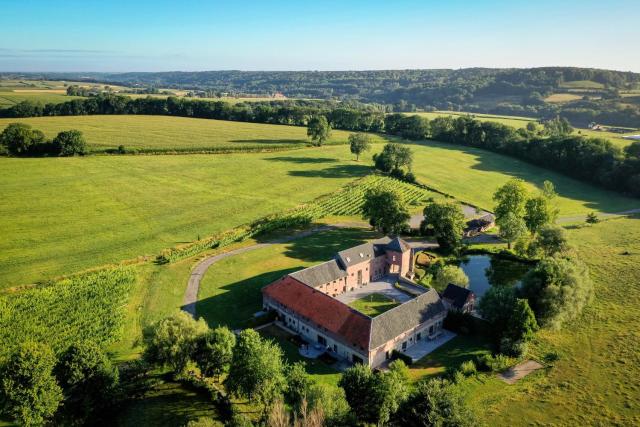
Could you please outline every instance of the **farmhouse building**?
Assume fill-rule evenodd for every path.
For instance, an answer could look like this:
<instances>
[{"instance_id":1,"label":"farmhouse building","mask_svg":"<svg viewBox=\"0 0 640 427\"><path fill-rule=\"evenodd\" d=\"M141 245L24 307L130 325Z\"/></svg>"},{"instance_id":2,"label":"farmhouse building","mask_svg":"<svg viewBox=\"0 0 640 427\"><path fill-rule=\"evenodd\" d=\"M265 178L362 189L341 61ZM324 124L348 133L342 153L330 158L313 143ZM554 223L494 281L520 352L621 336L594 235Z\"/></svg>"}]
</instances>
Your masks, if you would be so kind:
<instances>
[{"instance_id":1,"label":"farmhouse building","mask_svg":"<svg viewBox=\"0 0 640 427\"><path fill-rule=\"evenodd\" d=\"M464 231L464 237L472 237L481 233L482 233L495 226L495 215L488 213L482 216L482 217L470 220L466 223L466 227Z\"/></svg>"},{"instance_id":2,"label":"farmhouse building","mask_svg":"<svg viewBox=\"0 0 640 427\"><path fill-rule=\"evenodd\" d=\"M383 278L393 278L392 282L403 280L411 275L413 268L412 251L408 244L399 238L391 239L387 237L339 252L333 260L289 274L265 287L263 291L263 305L266 310L275 312L279 322L311 343L323 346L333 356L355 363L364 363L376 368L392 357L392 351L403 351L421 341L435 338L441 334L446 308L435 290L418 291L417 296L405 295L406 301L375 317L370 317L350 307L335 297L355 291L366 291L367 286Z\"/></svg>"},{"instance_id":3,"label":"farmhouse building","mask_svg":"<svg viewBox=\"0 0 640 427\"><path fill-rule=\"evenodd\" d=\"M469 289L452 284L448 284L441 296L443 303L448 310L456 311L466 313L472 313L475 307L475 294Z\"/></svg>"}]
</instances>

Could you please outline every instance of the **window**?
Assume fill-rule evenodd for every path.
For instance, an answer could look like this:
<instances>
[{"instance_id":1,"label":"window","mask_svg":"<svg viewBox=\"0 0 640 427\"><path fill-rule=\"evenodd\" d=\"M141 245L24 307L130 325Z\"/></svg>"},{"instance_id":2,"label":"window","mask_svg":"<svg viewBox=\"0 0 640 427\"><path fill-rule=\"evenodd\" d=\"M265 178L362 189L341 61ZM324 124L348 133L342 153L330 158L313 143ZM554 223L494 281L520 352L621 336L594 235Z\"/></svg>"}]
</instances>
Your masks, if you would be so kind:
<instances>
[{"instance_id":1,"label":"window","mask_svg":"<svg viewBox=\"0 0 640 427\"><path fill-rule=\"evenodd\" d=\"M432 324L429 328L429 333L430 335L433 334L434 327Z\"/></svg>"},{"instance_id":2,"label":"window","mask_svg":"<svg viewBox=\"0 0 640 427\"><path fill-rule=\"evenodd\" d=\"M401 348L403 349L401 350L405 350L407 347L407 343L405 340L402 344Z\"/></svg>"},{"instance_id":3,"label":"window","mask_svg":"<svg viewBox=\"0 0 640 427\"><path fill-rule=\"evenodd\" d=\"M422 339L422 335L421 332L417 334L416 340L419 341Z\"/></svg>"},{"instance_id":4,"label":"window","mask_svg":"<svg viewBox=\"0 0 640 427\"><path fill-rule=\"evenodd\" d=\"M321 344L326 346L327 344L326 338L320 335L317 336L317 341Z\"/></svg>"}]
</instances>

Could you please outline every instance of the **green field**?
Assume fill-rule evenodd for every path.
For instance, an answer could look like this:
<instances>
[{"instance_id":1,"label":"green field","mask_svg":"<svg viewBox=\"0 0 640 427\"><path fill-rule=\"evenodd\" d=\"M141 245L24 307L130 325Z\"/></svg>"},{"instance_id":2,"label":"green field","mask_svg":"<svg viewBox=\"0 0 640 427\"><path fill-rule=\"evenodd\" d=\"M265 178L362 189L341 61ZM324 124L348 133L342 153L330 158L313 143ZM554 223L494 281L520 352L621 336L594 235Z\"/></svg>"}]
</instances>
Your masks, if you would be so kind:
<instances>
[{"instance_id":1,"label":"green field","mask_svg":"<svg viewBox=\"0 0 640 427\"><path fill-rule=\"evenodd\" d=\"M385 296L385 295L374 293L353 302L349 305L356 310L370 317L375 317L399 305L399 304L392 299Z\"/></svg>"},{"instance_id":2,"label":"green field","mask_svg":"<svg viewBox=\"0 0 640 427\"><path fill-rule=\"evenodd\" d=\"M180 149L203 150L215 148L219 149L262 148L266 149L282 146L308 145L309 141L304 127L262 124L165 116L117 115L98 116L46 117L15 119L0 119L0 131L10 123L19 122L26 123L44 132L46 136L52 138L61 130L76 129L82 131L92 151L102 151L106 149L115 149L123 144L127 149L148 150L163 150ZM346 144L349 132L333 130L328 144ZM382 142L388 138L381 136L374 136L374 141Z\"/></svg>"},{"instance_id":3,"label":"green field","mask_svg":"<svg viewBox=\"0 0 640 427\"><path fill-rule=\"evenodd\" d=\"M603 89L604 85L598 82L587 80L582 80L578 81L569 81L561 83L559 86L563 88L572 89Z\"/></svg>"},{"instance_id":4,"label":"green field","mask_svg":"<svg viewBox=\"0 0 640 427\"><path fill-rule=\"evenodd\" d=\"M557 351L561 358L551 368L537 373L511 386L505 386L496 380L484 381L471 381L465 386L466 396L485 421L497 425L525 424L533 420L539 425L637 425L640 421L640 367L637 350L640 346L640 268L640 218L610 220L594 226L569 230L569 235L580 256L589 266L596 286L594 300L578 320L568 325L561 331L541 331L532 350L539 357L549 351Z\"/></svg>"},{"instance_id":5,"label":"green field","mask_svg":"<svg viewBox=\"0 0 640 427\"><path fill-rule=\"evenodd\" d=\"M498 123L517 128L523 128L531 121L537 121L537 119L528 117L508 116L493 115L489 114L463 112L445 111L436 111L434 112L428 112L406 113L408 115L417 115L432 120L438 117L454 116L454 118L462 116L466 116L470 115L478 120Z\"/></svg>"},{"instance_id":6,"label":"green field","mask_svg":"<svg viewBox=\"0 0 640 427\"><path fill-rule=\"evenodd\" d=\"M9 91L4 91L0 87L0 108L6 108L23 101L39 102L43 104L52 103L61 103L73 100L74 99L82 99L82 97L72 96L68 96L64 93L45 91L25 91L21 92Z\"/></svg>"},{"instance_id":7,"label":"green field","mask_svg":"<svg viewBox=\"0 0 640 427\"><path fill-rule=\"evenodd\" d=\"M540 189L544 180L553 181L560 196L557 201L561 216L565 216L592 211L609 212L617 212L640 207L640 200L626 197L585 184L550 171L515 159L483 150L438 142L427 142L423 144L413 146L414 156L413 168L418 181L453 195L459 199L490 210L493 206L492 195L498 187L512 177L519 177L532 184L528 188L535 190L534 185Z\"/></svg>"},{"instance_id":8,"label":"green field","mask_svg":"<svg viewBox=\"0 0 640 427\"><path fill-rule=\"evenodd\" d=\"M0 191L3 201L0 205L0 213L5 219L0 226L0 281L2 287L39 280L145 254L154 255L164 248L219 232L272 213L278 212L335 190L349 182L370 172L368 162L354 162L346 145L298 150L287 153L173 156L96 156L81 158L44 158L38 159L0 158Z\"/></svg>"}]
</instances>

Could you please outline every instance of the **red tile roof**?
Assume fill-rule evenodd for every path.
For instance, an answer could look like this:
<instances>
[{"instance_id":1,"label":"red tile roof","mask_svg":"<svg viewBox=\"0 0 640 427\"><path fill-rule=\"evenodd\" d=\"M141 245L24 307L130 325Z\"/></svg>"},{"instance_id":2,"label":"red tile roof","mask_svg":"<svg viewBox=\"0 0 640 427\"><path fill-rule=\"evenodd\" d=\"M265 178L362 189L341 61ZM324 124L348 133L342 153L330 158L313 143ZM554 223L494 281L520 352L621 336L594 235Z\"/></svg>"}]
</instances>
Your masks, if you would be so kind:
<instances>
[{"instance_id":1,"label":"red tile roof","mask_svg":"<svg viewBox=\"0 0 640 427\"><path fill-rule=\"evenodd\" d=\"M366 351L369 347L371 324L371 318L351 308L345 304L329 296L306 285L290 276L285 276L262 289L263 294L293 310L298 314L307 318L317 325L342 338L344 342Z\"/></svg>"}]
</instances>

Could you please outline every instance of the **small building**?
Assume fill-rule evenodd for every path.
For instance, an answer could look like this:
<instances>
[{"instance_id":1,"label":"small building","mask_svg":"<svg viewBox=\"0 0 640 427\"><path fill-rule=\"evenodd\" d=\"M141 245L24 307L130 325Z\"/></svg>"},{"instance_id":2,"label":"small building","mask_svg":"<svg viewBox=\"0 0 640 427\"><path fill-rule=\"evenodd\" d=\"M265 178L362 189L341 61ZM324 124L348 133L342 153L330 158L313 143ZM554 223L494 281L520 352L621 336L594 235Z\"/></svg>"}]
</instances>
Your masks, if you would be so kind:
<instances>
[{"instance_id":1,"label":"small building","mask_svg":"<svg viewBox=\"0 0 640 427\"><path fill-rule=\"evenodd\" d=\"M465 313L472 313L475 307L475 295L471 290L454 284L449 284L445 290L441 295L442 302L443 302L448 311L455 311Z\"/></svg>"},{"instance_id":2,"label":"small building","mask_svg":"<svg viewBox=\"0 0 640 427\"><path fill-rule=\"evenodd\" d=\"M488 213L479 218L473 219L468 221L466 227L464 231L464 237L472 237L481 233L482 233L495 226L495 217L492 213Z\"/></svg>"}]
</instances>

